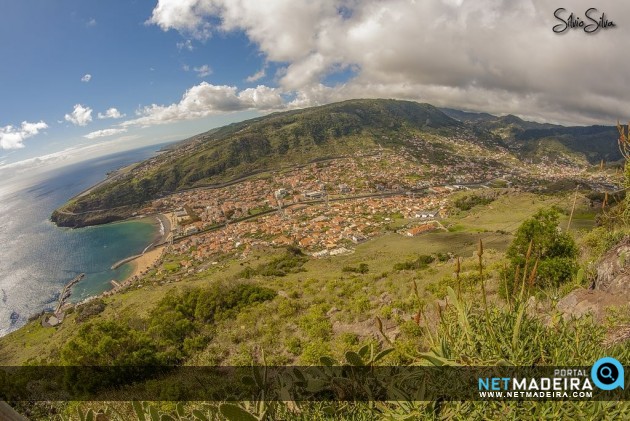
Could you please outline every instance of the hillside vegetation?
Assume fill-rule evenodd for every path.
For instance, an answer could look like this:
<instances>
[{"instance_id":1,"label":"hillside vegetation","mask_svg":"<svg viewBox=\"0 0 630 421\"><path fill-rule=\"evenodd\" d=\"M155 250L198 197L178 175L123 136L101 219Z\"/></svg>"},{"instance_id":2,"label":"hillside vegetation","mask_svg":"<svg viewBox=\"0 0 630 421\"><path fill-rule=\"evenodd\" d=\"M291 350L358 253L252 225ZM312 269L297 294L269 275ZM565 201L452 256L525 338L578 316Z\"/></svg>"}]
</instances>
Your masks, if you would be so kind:
<instances>
[{"instance_id":1,"label":"hillside vegetation","mask_svg":"<svg viewBox=\"0 0 630 421\"><path fill-rule=\"evenodd\" d=\"M475 201L443 222L455 230L410 239L393 232L357 246L355 254L320 260L306 257L296 249L261 250L245 260L229 257L212 266L195 263L192 273L183 269L149 273L140 284L103 300L104 310L93 313L79 306L58 329L42 328L36 321L0 340L0 360L7 364L90 364L132 366L139 364L226 365L321 365L325 363L359 365L493 366L586 365L605 354L627 362L630 351L627 340L609 335L630 318L627 307L611 311L603 324L588 317L579 319L565 318L555 307L555 300L575 288L586 286L591 279L578 273L578 267L584 271L628 231L611 212L604 227L593 229L593 213L585 203L576 209L576 214L592 223L583 229L560 235L556 227L566 225L570 195L543 196L523 193L499 196L493 201ZM568 415L581 419L606 419L602 416L627 417L630 409L625 402L606 402L596 406L590 402L454 402L417 399L403 392L396 402L357 403L339 402L275 402L258 397L256 402L165 402L149 403L111 402L57 403L51 406L72 420L90 411L107 413L112 420L149 419L155 414L173 419L346 419L350 420L483 418L554 419ZM152 373L134 370L126 377L77 378L74 388L107 392L108 388L139 387ZM568 259L566 274L548 283L549 270L536 272L535 256L541 262L554 262L560 249L572 249L561 258ZM12 403L35 419L46 419L51 408L43 404ZM174 401L184 387L176 376L165 390ZM504 269L509 267L521 276L506 276ZM168 256L168 261L181 261L188 256ZM573 241L577 243L583 254L576 257Z\"/></svg>"},{"instance_id":2,"label":"hillside vegetation","mask_svg":"<svg viewBox=\"0 0 630 421\"><path fill-rule=\"evenodd\" d=\"M170 193L201 186L218 186L266 171L375 150L382 147L403 150L415 147L409 140L422 135L435 146L433 153L437 164L462 159L452 147L435 140L432 135L460 136L477 145L490 156L496 146L508 147L518 159L549 160L598 163L602 158L608 162L620 159L614 136L615 127L566 127L528 122L514 116L496 117L489 115L438 109L430 105L407 101L377 99L373 100L353 100L316 107L273 114L211 130L181 142L163 153L142 163L116 179L103 183L86 194L76 197L52 214L52 221L61 226L76 227L110 222L128 217L142 204Z\"/></svg>"},{"instance_id":3,"label":"hillside vegetation","mask_svg":"<svg viewBox=\"0 0 630 421\"><path fill-rule=\"evenodd\" d=\"M588 366L604 354L628 362L630 307L624 304L609 308L604 301L578 315L572 312L578 305L560 306L559 302L571 294L596 295L588 286L599 283L599 268L606 256L629 239L627 200L620 191L610 196L599 187L617 186L621 177L614 168L589 164L605 158L613 141L601 128L573 128L526 122L514 116L499 117L438 109L426 104L389 100L359 100L275 114L215 129L187 140L70 202L52 216L59 225L77 226L124 218L146 201L167 202L164 212L206 197L196 208L202 211L230 200L244 201L249 190L256 199L241 219L209 220L208 231L179 237L147 272L110 295L69 309L61 326L45 327L38 318L0 340L0 362L6 365L64 366L85 365L124 367L128 375L76 378L67 386L105 400L109 393L157 388L166 402L83 402L39 403L10 402L35 420L60 412L67 419L97 419L97 410L109 419L181 419L246 420L299 419L397 420L426 419L622 419L630 416L630 405L622 401L468 401L424 394L431 390L396 389L396 399L352 403L338 398L348 391L333 378L330 385L308 384L308 392L329 398L314 402L288 401L276 395L305 382L297 376L285 390L270 389L243 402L226 402L222 394L212 402L175 402L198 388L197 379L181 379L174 367L247 367L254 374L232 381L265 386L267 366L362 366L495 367ZM359 190L316 201L303 201L304 193L320 183L322 173L341 173L327 181L337 189L348 182ZM279 187L293 188L294 203L275 212L267 199ZM169 195L182 201L168 202L166 195L186 189L229 184L230 195L221 188ZM288 237L304 227L307 238L324 237L315 247ZM159 378L153 371L135 368L164 364L174 370ZM262 176L246 188L238 190L241 181L254 173ZM430 222L433 229L410 235L410 230ZM280 178L287 167L292 174L276 185L268 181ZM626 258L614 255L615 264L626 270ZM345 253L320 252L343 246ZM304 173L314 175L294 187ZM258 209L273 209L258 219ZM414 213L404 208L422 203ZM344 162L332 165L333 158L342 156ZM364 234L353 241L347 234ZM439 208L439 216L425 215ZM348 231L334 231L346 223ZM208 205L217 196L222 203Z\"/></svg>"},{"instance_id":4,"label":"hillside vegetation","mask_svg":"<svg viewBox=\"0 0 630 421\"><path fill-rule=\"evenodd\" d=\"M71 201L52 217L59 225L66 225L63 213L78 213L136 205L178 190L204 185L219 184L265 170L282 166L304 164L308 162L369 150L379 146L390 146L418 131L451 133L461 125L431 105L404 101L384 100L354 100L324 106L275 114L230 125L198 135L174 147L169 151L140 165L124 177L111 183L107 183L85 195Z\"/></svg>"}]
</instances>

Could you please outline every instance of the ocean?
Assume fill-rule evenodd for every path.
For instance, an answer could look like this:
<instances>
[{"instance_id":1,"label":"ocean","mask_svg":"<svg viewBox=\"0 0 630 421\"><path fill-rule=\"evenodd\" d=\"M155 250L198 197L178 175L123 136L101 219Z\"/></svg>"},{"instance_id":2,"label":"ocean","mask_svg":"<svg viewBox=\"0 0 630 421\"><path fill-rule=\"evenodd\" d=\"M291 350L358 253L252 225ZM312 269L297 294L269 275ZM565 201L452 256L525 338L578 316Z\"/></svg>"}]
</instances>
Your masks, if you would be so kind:
<instances>
[{"instance_id":1,"label":"ocean","mask_svg":"<svg viewBox=\"0 0 630 421\"><path fill-rule=\"evenodd\" d=\"M109 155L80 162L43 174L37 182L21 190L0 194L0 242L2 249L0 256L0 337L24 325L30 316L55 306L63 286L80 273L86 273L85 277L74 287L70 301L77 302L112 288L110 280L123 280L132 270L131 264L125 264L115 270L110 269L114 263L126 257L141 253L159 234L159 224L151 219L129 221L79 229L59 228L49 220L51 213L70 198L105 178L108 172L153 156L163 145L154 145L138 149Z\"/></svg>"}]
</instances>

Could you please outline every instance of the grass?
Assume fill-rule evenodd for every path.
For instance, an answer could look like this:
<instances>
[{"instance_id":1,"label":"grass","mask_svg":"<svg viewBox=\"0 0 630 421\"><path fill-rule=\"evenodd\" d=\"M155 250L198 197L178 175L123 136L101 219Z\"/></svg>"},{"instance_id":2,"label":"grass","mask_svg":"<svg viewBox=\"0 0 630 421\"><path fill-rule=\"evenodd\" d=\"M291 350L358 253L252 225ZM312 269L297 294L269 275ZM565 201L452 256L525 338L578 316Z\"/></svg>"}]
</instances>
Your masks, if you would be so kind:
<instances>
[{"instance_id":1,"label":"grass","mask_svg":"<svg viewBox=\"0 0 630 421\"><path fill-rule=\"evenodd\" d=\"M282 277L269 277L255 276L252 280L296 298L279 297L259 308L245 311L236 321L227 321L217 329L221 349L231 348L229 358L240 360L251 357L251 348L260 345L279 352L283 361L296 356L284 354L281 340L274 342L274 334L285 340L302 336L302 332L292 328L293 319L311 306L319 305L340 310L330 317L340 323L339 332L351 331L354 324L358 324L357 330L363 338L373 334L373 326L365 321L379 314L383 306L411 315L414 310L410 289L412 280L416 280L421 291L425 291L426 299L443 298L444 287L435 287L445 278L452 276L453 264L435 261L427 269L416 271L393 271L393 264L413 260L419 255L449 253L464 257L464 263L472 261L479 239L483 239L487 249L504 251L512 239L511 235L488 231L498 227L504 227L532 214L540 207L558 202L541 196L519 194L501 197L486 207L478 207L449 219L456 222L459 229L455 232L438 231L410 238L391 231L357 246L353 254L321 259L308 259L304 265L305 272L289 273ZM217 265L193 266L193 274L185 274L186 269L179 269L181 257L168 255L161 274L143 279L127 290L105 299L106 309L92 320L129 320L134 323L147 316L160 299L175 289L203 286L216 281L234 279L247 267L258 268L284 255L284 250L259 249L246 259L220 258ZM45 358L56 355L56 351L74 334L78 326L73 314L58 328L43 328L34 322L0 340L0 359L2 363L19 364L31 359ZM343 272L343 267L357 267L362 263L369 264L369 272L365 274ZM262 338L242 332L241 326L252 326L252 332L261 332ZM272 314L273 322L263 327L259 319ZM506 212L511 202L520 208L519 212ZM396 220L396 224L405 225L409 220ZM293 315L286 309L294 307L298 309ZM437 291L436 297L426 290ZM336 333L332 338L334 349L336 337ZM378 300L384 294L386 299Z\"/></svg>"},{"instance_id":2,"label":"grass","mask_svg":"<svg viewBox=\"0 0 630 421\"><path fill-rule=\"evenodd\" d=\"M507 190L499 190L502 194L493 202L485 206L473 208L470 212L461 212L447 219L448 223L460 225L470 230L477 230L482 229L490 231L496 231L501 230L511 232L518 228L521 222L526 219L538 210L545 207L558 206L562 208L570 208L573 198L568 195L554 196L545 196L528 193L514 193Z\"/></svg>"},{"instance_id":3,"label":"grass","mask_svg":"<svg viewBox=\"0 0 630 421\"><path fill-rule=\"evenodd\" d=\"M502 305L490 301L488 308L479 304L486 301L486 293L477 288L458 297L452 288L449 292L450 304L440 314L436 324L409 321L401 324L402 339L395 340L393 356L398 352L408 355L407 363L430 365L495 365L499 363L520 366L544 365L579 366L597 359L604 353L625 362L630 356L629 343L604 347L603 342L605 332L603 327L594 325L591 319L568 320L552 316L549 322L526 311L527 299L518 298ZM629 417L630 407L627 402L605 402L597 404L588 401L576 402L567 401L551 402L526 401L517 403L497 401L487 402L443 402L439 405L429 402L401 399L396 402L359 403L351 404L339 402L312 403L294 402L292 410L289 405L265 402L230 404L215 403L209 404L188 403L186 408L174 409L159 403L153 409L171 413L187 414L195 408L223 414L219 419L250 419L266 410L271 418L293 419L299 414L299 419L341 419L364 420L377 418L430 420L437 419L494 419L499 418L533 420L567 417L578 419L620 419ZM309 307L297 321L298 326L305 330L306 341L293 338L285 341L291 352L306 354L305 363L316 364L319 357L343 350L344 357L336 361L352 361L363 351L353 352L364 343L358 336L346 333L339 335L339 341L330 343L322 340L334 330L327 315L327 306L320 304ZM274 329L275 322L268 317L263 324L264 329ZM128 411L129 404L115 403L118 411ZM412 339L415 346L408 347L404 337ZM475 269L474 263L470 262L465 269ZM392 360L385 357L385 364L391 364ZM144 403L147 412L152 403ZM356 290L361 290L366 283L361 283ZM241 414L237 417L228 416L236 413ZM256 336L261 332L248 332ZM263 336L261 343L267 342Z\"/></svg>"},{"instance_id":4,"label":"grass","mask_svg":"<svg viewBox=\"0 0 630 421\"><path fill-rule=\"evenodd\" d=\"M493 203L453 215L445 223L457 228L452 232L438 231L415 237L406 237L391 231L355 247L353 254L321 259L308 259L303 265L304 272L290 272L280 276L266 276L254 273L250 282L275 290L278 295L269 301L241 309L233 317L214 321L211 343L186 361L192 365L239 365L260 364L263 351L268 365L313 364L324 354L341 361L347 352L374 341L379 335L376 318L383 320L385 334L396 338L396 352L388 357L387 364L410 363L430 346L430 335L414 322L420 308L424 308L427 323L450 329L445 337L453 338L452 356L469 353L477 347L466 343L451 316L438 312L429 304L445 296L449 289L458 290L454 276L454 262L437 259L425 268L414 270L394 270L394 264L415 260L418 256L448 253L462 257L460 278L463 296L467 303L479 303L480 286L476 252L480 238L484 243L484 277L491 317L502 319L511 342L513 311L498 297L499 271L505 250L513 238L509 233L542 206L566 205L566 197L554 198L521 193L501 196ZM135 286L104 300L107 305L103 312L94 316L89 320L117 320L137 327L162 298L186 287L201 287L220 281L235 282L244 269L265 267L285 255L285 249L256 249L245 259L221 257L214 266L208 262L194 263L190 274L184 269L163 268L160 274L141 280L142 288ZM34 322L0 340L0 360L4 365L21 364L31 359L56 358L56 352L77 332L76 315L72 313L59 328L43 328ZM359 406L355 408L335 409L331 419L370 419L372 409ZM581 204L573 219L572 230L586 231L594 216ZM475 404L453 404L450 414L481 414ZM474 313L469 321L479 330L474 337L484 338L483 314ZM326 419L319 416L322 407L304 405L304 413L315 419ZM344 271L344 267L357 268L366 263L370 269L365 273ZM167 265L179 265L183 257L167 256ZM478 356L486 360L494 358L491 347ZM495 416L506 408L496 404L490 409ZM526 362L524 354L514 354L515 361ZM398 409L389 405L385 410L395 413ZM417 284L418 296L411 286ZM585 355L573 355L582 361ZM512 415L523 414L515 409ZM547 337L539 333L537 339Z\"/></svg>"}]
</instances>

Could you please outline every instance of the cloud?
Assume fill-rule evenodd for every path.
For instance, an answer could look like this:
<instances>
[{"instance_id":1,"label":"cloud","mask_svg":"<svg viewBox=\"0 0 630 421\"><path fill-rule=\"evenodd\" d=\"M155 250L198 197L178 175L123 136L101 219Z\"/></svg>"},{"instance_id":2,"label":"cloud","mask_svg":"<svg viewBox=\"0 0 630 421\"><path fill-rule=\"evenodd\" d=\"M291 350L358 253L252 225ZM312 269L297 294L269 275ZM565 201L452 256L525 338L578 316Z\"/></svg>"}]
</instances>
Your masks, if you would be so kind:
<instances>
[{"instance_id":1,"label":"cloud","mask_svg":"<svg viewBox=\"0 0 630 421\"><path fill-rule=\"evenodd\" d=\"M81 78L81 82L86 82L84 83L90 82L90 81L92 77L92 75L90 74L86 74Z\"/></svg>"},{"instance_id":2,"label":"cloud","mask_svg":"<svg viewBox=\"0 0 630 421\"><path fill-rule=\"evenodd\" d=\"M212 1L196 0L180 0L176 1L159 1L152 13L151 18L146 22L149 24L155 24L159 26L164 30L174 28L195 38L204 40L210 38L210 24L204 21L205 18L215 12L215 6Z\"/></svg>"},{"instance_id":3,"label":"cloud","mask_svg":"<svg viewBox=\"0 0 630 421\"><path fill-rule=\"evenodd\" d=\"M552 16L557 6L543 0L482 0L471 2L452 0L411 1L407 0L320 0L268 0L263 3L255 0L159 0L148 22L166 30L177 30L188 38L207 39L214 32L243 32L259 50L267 62L279 64L278 87L284 94L292 92L306 105L358 96L406 98L441 105L499 113L513 113L543 120L573 123L611 123L629 116L626 99L630 96L630 55L618 53L625 50L624 40L630 38L630 25L622 25L623 17L630 15L630 3L607 0L597 3L598 17L603 13L618 26L588 36L581 28L559 35L550 29L559 22ZM340 69L357 69L334 86L319 86ZM584 11L594 5L588 0L575 0L567 9L584 19Z\"/></svg>"},{"instance_id":4,"label":"cloud","mask_svg":"<svg viewBox=\"0 0 630 421\"><path fill-rule=\"evenodd\" d=\"M87 20L86 26L91 27L92 27L96 26L97 22L95 18L91 18L88 22Z\"/></svg>"},{"instance_id":5,"label":"cloud","mask_svg":"<svg viewBox=\"0 0 630 421\"><path fill-rule=\"evenodd\" d=\"M127 131L127 129L125 128L112 128L108 129L105 129L92 132L85 135L82 137L89 139L93 139L103 137L112 136L114 135L123 133Z\"/></svg>"},{"instance_id":6,"label":"cloud","mask_svg":"<svg viewBox=\"0 0 630 421\"><path fill-rule=\"evenodd\" d=\"M147 126L158 124L164 124L184 120L190 120L204 117L215 114L253 109L258 110L272 110L284 108L284 104L279 90L262 85L239 91L237 87L224 85L213 85L206 82L202 82L187 90L179 102L168 105L158 105L154 104L144 107L135 113L139 116L135 119L123 122L120 126L130 126L134 125Z\"/></svg>"},{"instance_id":7,"label":"cloud","mask_svg":"<svg viewBox=\"0 0 630 421\"><path fill-rule=\"evenodd\" d=\"M24 147L23 141L28 138L37 135L42 130L46 129L48 126L45 122L41 121L34 123L23 121L20 127L16 127L9 125L4 127L0 127L0 148L5 150L10 149L18 149Z\"/></svg>"},{"instance_id":8,"label":"cloud","mask_svg":"<svg viewBox=\"0 0 630 421\"><path fill-rule=\"evenodd\" d=\"M118 119L126 116L124 115L126 114L121 114L120 111L113 107L108 109L107 109L105 113L101 113L99 112L97 116L99 120L100 119Z\"/></svg>"},{"instance_id":9,"label":"cloud","mask_svg":"<svg viewBox=\"0 0 630 421\"><path fill-rule=\"evenodd\" d=\"M92 121L92 109L88 107L85 107L80 104L76 104L72 113L69 114L65 114L65 120L75 125L82 126L86 125Z\"/></svg>"},{"instance_id":10,"label":"cloud","mask_svg":"<svg viewBox=\"0 0 630 421\"><path fill-rule=\"evenodd\" d=\"M194 67L192 70L196 72L198 77L205 77L211 74L212 72L211 68L206 64L203 65L198 67Z\"/></svg>"},{"instance_id":11,"label":"cloud","mask_svg":"<svg viewBox=\"0 0 630 421\"><path fill-rule=\"evenodd\" d=\"M258 81L260 79L266 76L266 66L260 70L252 75L248 76L246 79L246 81L251 83L252 82Z\"/></svg>"},{"instance_id":12,"label":"cloud","mask_svg":"<svg viewBox=\"0 0 630 421\"><path fill-rule=\"evenodd\" d=\"M189 39L187 39L187 40L175 43L179 51L185 49L189 51L193 51L194 50L194 46L192 45L192 41Z\"/></svg>"}]
</instances>

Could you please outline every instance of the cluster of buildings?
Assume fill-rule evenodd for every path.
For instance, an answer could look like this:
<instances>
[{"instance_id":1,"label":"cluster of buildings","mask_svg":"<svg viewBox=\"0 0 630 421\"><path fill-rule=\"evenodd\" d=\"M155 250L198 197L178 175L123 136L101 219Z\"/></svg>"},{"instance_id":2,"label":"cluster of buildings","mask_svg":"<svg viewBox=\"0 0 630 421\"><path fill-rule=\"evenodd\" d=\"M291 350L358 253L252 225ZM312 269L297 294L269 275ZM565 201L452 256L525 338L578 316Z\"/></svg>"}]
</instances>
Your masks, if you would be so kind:
<instances>
[{"instance_id":1,"label":"cluster of buildings","mask_svg":"<svg viewBox=\"0 0 630 421\"><path fill-rule=\"evenodd\" d=\"M252 220L227 225L218 229L189 237L175 244L175 251L181 253L191 253L194 258L203 260L210 256L239 251L246 254L255 246L278 246L295 245L317 256L340 253L340 249L351 250L352 246L380 234L384 226L389 224L396 218L408 218L428 219L436 217L439 210L445 208L447 198L438 196L410 197L404 194L395 196L354 199L329 203L301 204L287 207Z\"/></svg>"},{"instance_id":2,"label":"cluster of buildings","mask_svg":"<svg viewBox=\"0 0 630 421\"><path fill-rule=\"evenodd\" d=\"M353 246L378 234L396 217L415 219L420 223L402 234L413 236L439 228L439 224L426 222L443 216L448 207L448 196L455 190L487 186L494 182L520 186L540 180L551 181L570 178L594 178L593 174L570 162L523 163L501 146L494 147L491 155L467 136L452 138L424 139L416 136L397 152L382 148L368 153L317 162L288 169L259 174L235 184L218 188L198 188L173 194L154 201L144 212L174 212L175 224L175 252L192 254L192 259L203 260L210 256L236 252L247 254L251 247L296 245L317 257L350 252Z\"/></svg>"}]
</instances>

